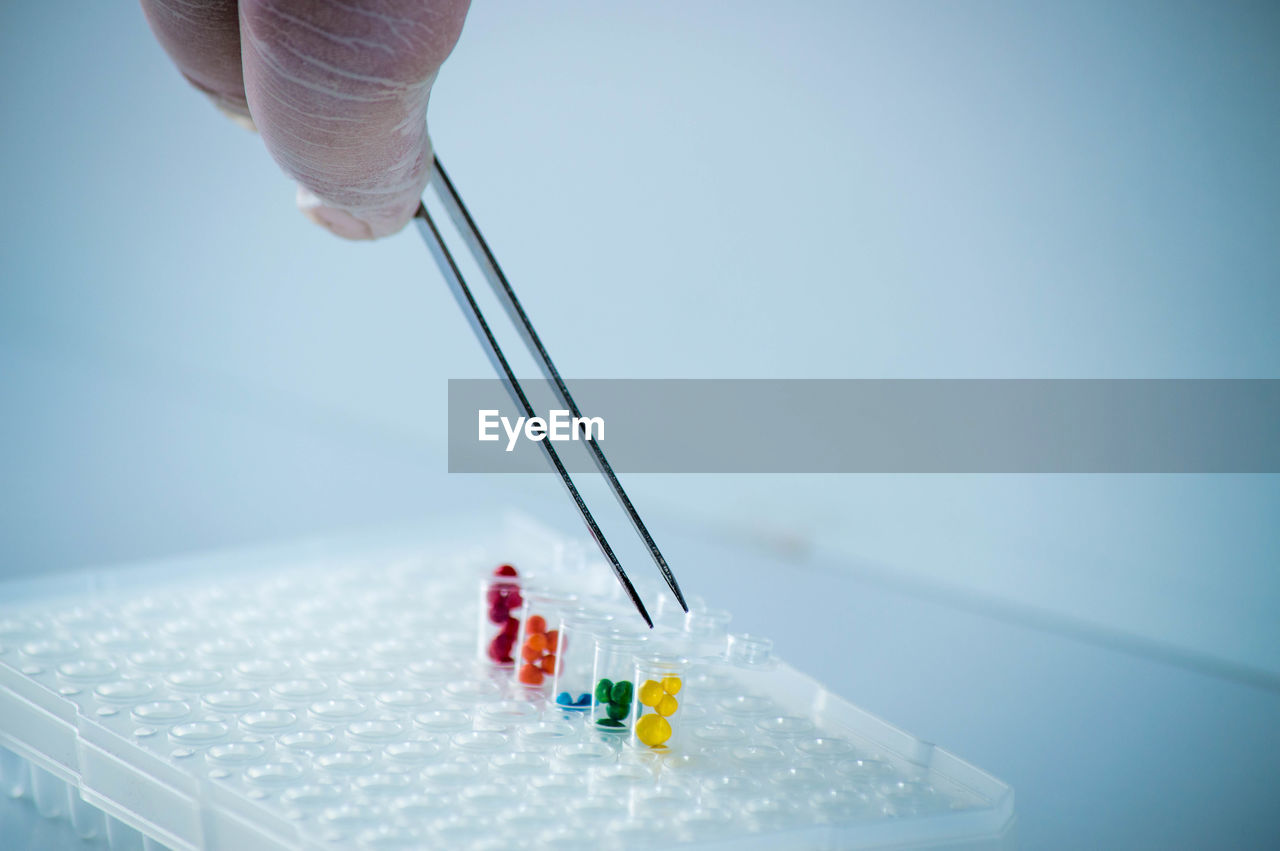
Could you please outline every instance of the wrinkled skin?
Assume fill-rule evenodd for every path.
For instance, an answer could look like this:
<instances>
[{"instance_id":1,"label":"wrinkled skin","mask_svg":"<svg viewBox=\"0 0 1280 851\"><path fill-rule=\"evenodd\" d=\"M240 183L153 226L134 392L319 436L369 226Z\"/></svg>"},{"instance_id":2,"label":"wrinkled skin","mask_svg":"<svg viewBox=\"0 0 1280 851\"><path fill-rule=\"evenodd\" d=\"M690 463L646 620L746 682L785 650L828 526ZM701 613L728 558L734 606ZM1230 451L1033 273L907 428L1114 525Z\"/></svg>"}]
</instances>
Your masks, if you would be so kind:
<instances>
[{"instance_id":1,"label":"wrinkled skin","mask_svg":"<svg viewBox=\"0 0 1280 851\"><path fill-rule=\"evenodd\" d=\"M151 30L187 80L239 123L257 128L276 163L299 183L298 203L303 212L338 235L352 239L373 239L396 232L410 219L430 175L431 153L425 118L431 84L459 37L470 0L238 0L141 0Z\"/></svg>"}]
</instances>

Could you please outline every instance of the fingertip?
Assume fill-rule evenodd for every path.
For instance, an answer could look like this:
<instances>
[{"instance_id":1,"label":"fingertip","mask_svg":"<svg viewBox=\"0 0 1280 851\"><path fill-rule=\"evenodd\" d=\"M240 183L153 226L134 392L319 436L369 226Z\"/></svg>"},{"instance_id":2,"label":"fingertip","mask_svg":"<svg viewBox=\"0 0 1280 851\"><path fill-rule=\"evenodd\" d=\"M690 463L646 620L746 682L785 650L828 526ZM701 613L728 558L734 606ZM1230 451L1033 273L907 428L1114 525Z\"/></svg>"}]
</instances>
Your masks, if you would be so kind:
<instances>
[{"instance_id":1,"label":"fingertip","mask_svg":"<svg viewBox=\"0 0 1280 851\"><path fill-rule=\"evenodd\" d=\"M370 240L374 238L372 228L365 222L346 211L325 205L318 197L302 186L297 186L297 207L307 218L338 236L350 240Z\"/></svg>"},{"instance_id":2,"label":"fingertip","mask_svg":"<svg viewBox=\"0 0 1280 851\"><path fill-rule=\"evenodd\" d=\"M328 204L300 184L297 189L297 207L307 218L338 236L350 240L372 240L391 235L399 231L408 223L417 207L417 198L409 205L402 204L385 210L364 211L358 216L353 212Z\"/></svg>"},{"instance_id":3,"label":"fingertip","mask_svg":"<svg viewBox=\"0 0 1280 851\"><path fill-rule=\"evenodd\" d=\"M257 133L257 128L247 108L239 109L214 96L210 96L215 106L224 116L238 126L250 132Z\"/></svg>"},{"instance_id":4,"label":"fingertip","mask_svg":"<svg viewBox=\"0 0 1280 851\"><path fill-rule=\"evenodd\" d=\"M313 221L345 239L376 239L401 231L416 209L431 172L431 149L425 120L431 86L461 27L466 5L462 0L397 0L385 4L378 16L360 13L352 4L300 4L290 13L279 0L240 0L245 92L253 119L272 158L306 190L298 193L298 207Z\"/></svg>"}]
</instances>

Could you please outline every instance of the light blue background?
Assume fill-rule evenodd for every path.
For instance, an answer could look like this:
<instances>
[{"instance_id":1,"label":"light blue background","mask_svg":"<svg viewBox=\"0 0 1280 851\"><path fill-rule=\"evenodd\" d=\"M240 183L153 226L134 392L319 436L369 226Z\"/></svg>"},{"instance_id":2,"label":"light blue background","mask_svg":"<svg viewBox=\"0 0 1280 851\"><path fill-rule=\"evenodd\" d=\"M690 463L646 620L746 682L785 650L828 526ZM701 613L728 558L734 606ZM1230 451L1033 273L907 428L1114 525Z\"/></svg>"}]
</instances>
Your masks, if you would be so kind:
<instances>
[{"instance_id":1,"label":"light blue background","mask_svg":"<svg viewBox=\"0 0 1280 851\"><path fill-rule=\"evenodd\" d=\"M517 4L479 1L432 97L432 137L566 375L584 377L1280 377L1280 11L1271 3ZM181 81L131 3L23 3L0 9L4 203L0 210L0 574L12 575L402 520L454 507L518 504L570 529L575 519L553 480L448 477L445 473L445 380L490 372L414 233L375 244L342 244L305 221L259 140L231 125ZM1274 476L630 477L634 498L657 527L686 525L797 564L830 564L945 604L1174 661L1185 668L1276 686L1280 681L1280 484ZM806 599L788 599L775 614L779 633L805 620ZM838 680L840 660L814 658L809 671Z\"/></svg>"}]
</instances>

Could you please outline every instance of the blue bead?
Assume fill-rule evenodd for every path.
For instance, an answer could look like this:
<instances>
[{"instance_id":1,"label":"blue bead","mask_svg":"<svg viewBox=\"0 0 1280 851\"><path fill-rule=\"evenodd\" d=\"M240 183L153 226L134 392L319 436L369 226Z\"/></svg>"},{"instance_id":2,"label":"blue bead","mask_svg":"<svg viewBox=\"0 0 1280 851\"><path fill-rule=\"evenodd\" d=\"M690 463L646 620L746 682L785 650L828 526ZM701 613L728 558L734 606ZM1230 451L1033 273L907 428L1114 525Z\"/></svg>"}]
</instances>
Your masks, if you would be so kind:
<instances>
[{"instance_id":1,"label":"blue bead","mask_svg":"<svg viewBox=\"0 0 1280 851\"><path fill-rule=\"evenodd\" d=\"M574 705L577 706L589 706L591 701L590 695L586 693L582 693Z\"/></svg>"},{"instance_id":2,"label":"blue bead","mask_svg":"<svg viewBox=\"0 0 1280 851\"><path fill-rule=\"evenodd\" d=\"M574 705L573 699L568 692L562 692L556 697L556 702L561 705L570 706Z\"/></svg>"}]
</instances>

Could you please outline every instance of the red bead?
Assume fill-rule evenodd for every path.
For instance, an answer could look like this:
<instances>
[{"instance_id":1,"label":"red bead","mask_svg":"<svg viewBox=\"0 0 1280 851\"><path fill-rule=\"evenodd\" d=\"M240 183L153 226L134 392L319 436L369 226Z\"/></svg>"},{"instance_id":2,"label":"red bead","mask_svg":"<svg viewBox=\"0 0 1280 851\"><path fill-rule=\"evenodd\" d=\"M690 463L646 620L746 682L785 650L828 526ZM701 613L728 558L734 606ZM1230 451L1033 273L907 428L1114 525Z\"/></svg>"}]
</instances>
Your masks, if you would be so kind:
<instances>
[{"instance_id":1,"label":"red bead","mask_svg":"<svg viewBox=\"0 0 1280 851\"><path fill-rule=\"evenodd\" d=\"M509 664L513 661L511 653L512 647L512 642L499 635L490 644L488 648L488 656L495 662L501 664Z\"/></svg>"},{"instance_id":2,"label":"red bead","mask_svg":"<svg viewBox=\"0 0 1280 851\"><path fill-rule=\"evenodd\" d=\"M509 576L513 577L519 575L515 567L509 564L502 564L494 570L494 575L499 576Z\"/></svg>"},{"instance_id":3,"label":"red bead","mask_svg":"<svg viewBox=\"0 0 1280 851\"><path fill-rule=\"evenodd\" d=\"M507 607L500 602L493 604L489 610L488 617L491 622L497 624L504 624L509 618L509 611Z\"/></svg>"},{"instance_id":4,"label":"red bead","mask_svg":"<svg viewBox=\"0 0 1280 851\"><path fill-rule=\"evenodd\" d=\"M503 625L500 635L513 644L517 635L519 627L519 620L513 617L509 617Z\"/></svg>"}]
</instances>

